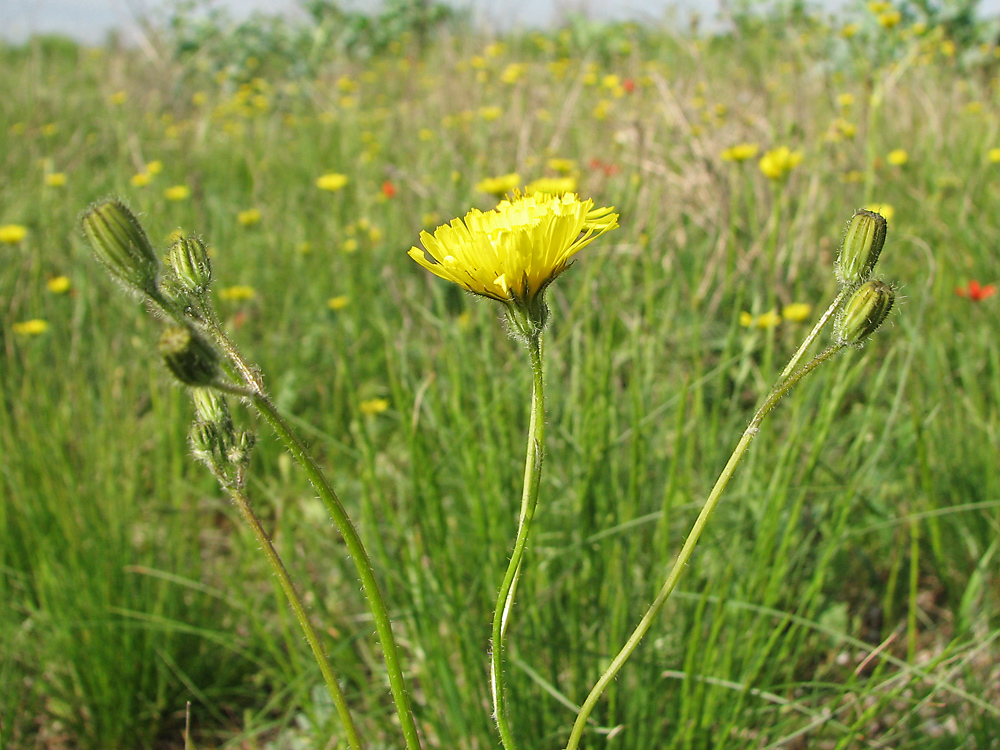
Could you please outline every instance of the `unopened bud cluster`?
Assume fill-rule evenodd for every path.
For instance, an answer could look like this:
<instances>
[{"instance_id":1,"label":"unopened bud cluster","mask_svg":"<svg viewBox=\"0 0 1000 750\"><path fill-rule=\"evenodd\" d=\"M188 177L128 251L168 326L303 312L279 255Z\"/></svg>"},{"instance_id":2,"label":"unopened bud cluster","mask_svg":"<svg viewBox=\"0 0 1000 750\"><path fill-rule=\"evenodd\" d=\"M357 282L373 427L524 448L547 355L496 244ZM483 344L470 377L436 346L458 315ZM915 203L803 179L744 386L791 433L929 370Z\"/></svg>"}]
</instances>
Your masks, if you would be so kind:
<instances>
[{"instance_id":1,"label":"unopened bud cluster","mask_svg":"<svg viewBox=\"0 0 1000 750\"><path fill-rule=\"evenodd\" d=\"M872 277L875 266L881 254L887 235L887 221L880 213L866 209L858 209L850 221L835 268L835 274L844 291L846 300L835 323L835 336L839 344L859 346L883 323L893 307L895 296L893 289L887 284Z\"/></svg>"},{"instance_id":2,"label":"unopened bud cluster","mask_svg":"<svg viewBox=\"0 0 1000 750\"><path fill-rule=\"evenodd\" d=\"M204 463L224 485L242 484L244 473L249 464L251 452L255 441L254 434L243 431L237 431L231 418L225 398L216 392L206 388L194 388L192 392L196 415L196 420L190 429L189 438L195 458Z\"/></svg>"},{"instance_id":3,"label":"unopened bud cluster","mask_svg":"<svg viewBox=\"0 0 1000 750\"><path fill-rule=\"evenodd\" d=\"M236 430L223 396L212 389L232 390L233 386L225 375L222 351L226 350L217 317L208 294L212 278L212 267L206 245L197 237L180 237L173 242L166 255L166 263L161 263L138 218L118 199L107 199L92 205L81 217L81 226L98 259L116 279L145 298L174 321L160 336L158 350L166 366L177 380L189 387L195 406L196 417L189 438L195 457L207 465L223 484L230 487L241 485L254 443L253 434Z\"/></svg>"}]
</instances>

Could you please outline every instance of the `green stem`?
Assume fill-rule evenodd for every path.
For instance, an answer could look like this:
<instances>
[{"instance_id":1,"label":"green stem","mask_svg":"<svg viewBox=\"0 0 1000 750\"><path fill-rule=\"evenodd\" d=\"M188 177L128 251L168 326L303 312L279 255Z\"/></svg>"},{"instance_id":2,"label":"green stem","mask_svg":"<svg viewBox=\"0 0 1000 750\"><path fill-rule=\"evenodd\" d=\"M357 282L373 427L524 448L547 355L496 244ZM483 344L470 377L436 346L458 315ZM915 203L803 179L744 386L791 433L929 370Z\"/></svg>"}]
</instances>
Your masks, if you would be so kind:
<instances>
[{"instance_id":1,"label":"green stem","mask_svg":"<svg viewBox=\"0 0 1000 750\"><path fill-rule=\"evenodd\" d=\"M240 376L248 390L237 388L230 390L247 398L272 428L300 466L326 506L344 541L358 573L373 618L378 639L381 645L391 693L404 737L407 750L420 750L421 745L408 695L390 619L367 551L339 498L323 472L302 441L282 417L264 391L258 371L247 363L218 326L210 324L210 331L234 365L226 368L231 377Z\"/></svg>"},{"instance_id":2,"label":"green stem","mask_svg":"<svg viewBox=\"0 0 1000 750\"><path fill-rule=\"evenodd\" d=\"M846 295L847 291L845 288L839 292L837 296L795 353L780 375L778 381L780 382L789 376L822 329L839 306Z\"/></svg>"},{"instance_id":3,"label":"green stem","mask_svg":"<svg viewBox=\"0 0 1000 750\"><path fill-rule=\"evenodd\" d=\"M369 556L347 513L326 477L297 434L293 432L266 395L254 389L251 402L270 425L302 468L325 504L343 539L354 563L372 614L378 638L382 648L391 691L408 750L419 750L420 742L408 696L389 615L377 582Z\"/></svg>"},{"instance_id":4,"label":"green stem","mask_svg":"<svg viewBox=\"0 0 1000 750\"><path fill-rule=\"evenodd\" d=\"M360 750L363 746L359 737L345 697L336 679L331 665L284 565L270 539L250 505L248 498L240 489L231 486L226 488L245 520L251 528L257 540L274 572L313 653L347 734L347 741L351 750Z\"/></svg>"},{"instance_id":5,"label":"green stem","mask_svg":"<svg viewBox=\"0 0 1000 750\"><path fill-rule=\"evenodd\" d=\"M505 750L514 750L516 746L508 721L502 681L503 669L503 642L516 590L522 563L537 503L543 455L544 431L544 409L541 342L540 333L529 337L527 342L533 377L532 402L529 424L521 506L517 535L509 564L498 594L492 629L492 645L490 671L490 685L494 707L494 716Z\"/></svg>"},{"instance_id":6,"label":"green stem","mask_svg":"<svg viewBox=\"0 0 1000 750\"><path fill-rule=\"evenodd\" d=\"M620 670L650 628L657 614L672 592L723 492L765 417L783 397L800 381L817 367L846 347L841 344L836 344L827 349L773 388L747 427L706 501L669 573L656 597L623 647L600 677L582 705L572 730L565 750L577 750L588 719L598 699Z\"/></svg>"}]
</instances>

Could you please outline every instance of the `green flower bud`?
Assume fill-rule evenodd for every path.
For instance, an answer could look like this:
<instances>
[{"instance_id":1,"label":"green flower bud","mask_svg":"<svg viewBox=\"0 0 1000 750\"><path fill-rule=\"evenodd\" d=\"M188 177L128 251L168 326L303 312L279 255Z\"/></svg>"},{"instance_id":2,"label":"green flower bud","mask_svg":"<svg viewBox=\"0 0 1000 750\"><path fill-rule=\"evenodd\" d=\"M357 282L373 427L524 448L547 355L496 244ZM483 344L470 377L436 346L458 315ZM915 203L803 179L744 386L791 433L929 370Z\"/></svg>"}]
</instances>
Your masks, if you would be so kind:
<instances>
[{"instance_id":1,"label":"green flower bud","mask_svg":"<svg viewBox=\"0 0 1000 750\"><path fill-rule=\"evenodd\" d=\"M231 419L225 398L211 388L195 388L190 391L195 407L196 419L202 422L220 425L231 421Z\"/></svg>"},{"instance_id":2,"label":"green flower bud","mask_svg":"<svg viewBox=\"0 0 1000 750\"><path fill-rule=\"evenodd\" d=\"M93 205L85 211L81 218L82 228L97 257L114 276L129 285L153 297L157 296L157 280L160 264L145 232L136 218L123 203L115 199L107 199Z\"/></svg>"},{"instance_id":3,"label":"green flower bud","mask_svg":"<svg viewBox=\"0 0 1000 750\"><path fill-rule=\"evenodd\" d=\"M168 368L182 383L192 386L206 386L216 382L220 374L218 355L215 349L191 329L180 326L171 326L164 331L160 338L159 349Z\"/></svg>"},{"instance_id":4,"label":"green flower bud","mask_svg":"<svg viewBox=\"0 0 1000 750\"><path fill-rule=\"evenodd\" d=\"M218 431L213 423L195 422L191 427L189 434L190 442L195 458L211 466L217 464L220 454L220 443Z\"/></svg>"},{"instance_id":5,"label":"green flower bud","mask_svg":"<svg viewBox=\"0 0 1000 750\"><path fill-rule=\"evenodd\" d=\"M226 458L232 464L238 466L244 466L248 465L251 451L255 443L255 437L252 433L242 432L236 440L228 448Z\"/></svg>"},{"instance_id":6,"label":"green flower bud","mask_svg":"<svg viewBox=\"0 0 1000 750\"><path fill-rule=\"evenodd\" d=\"M863 283L869 279L882 250L887 235L887 222L881 214L865 209L858 209L850 221L835 268L836 277L841 284L850 284Z\"/></svg>"},{"instance_id":7,"label":"green flower bud","mask_svg":"<svg viewBox=\"0 0 1000 750\"><path fill-rule=\"evenodd\" d=\"M211 263L205 246L200 239L193 237L181 237L174 242L169 253L169 263L173 269L180 284L188 291L198 295L203 295L212 279Z\"/></svg>"},{"instance_id":8,"label":"green flower bud","mask_svg":"<svg viewBox=\"0 0 1000 750\"><path fill-rule=\"evenodd\" d=\"M894 305L894 292L887 284L878 280L870 280L858 288L849 299L835 324L835 334L839 344L860 346L884 321Z\"/></svg>"}]
</instances>

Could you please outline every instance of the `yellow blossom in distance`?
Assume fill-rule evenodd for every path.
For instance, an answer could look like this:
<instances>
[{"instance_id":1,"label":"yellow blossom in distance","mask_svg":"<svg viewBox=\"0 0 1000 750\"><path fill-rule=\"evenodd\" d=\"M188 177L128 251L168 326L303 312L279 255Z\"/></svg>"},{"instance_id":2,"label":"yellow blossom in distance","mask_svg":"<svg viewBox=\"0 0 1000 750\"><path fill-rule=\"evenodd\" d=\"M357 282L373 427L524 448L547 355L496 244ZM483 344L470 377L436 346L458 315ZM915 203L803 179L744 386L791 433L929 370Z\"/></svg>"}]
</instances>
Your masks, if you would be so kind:
<instances>
[{"instance_id":1,"label":"yellow blossom in distance","mask_svg":"<svg viewBox=\"0 0 1000 750\"><path fill-rule=\"evenodd\" d=\"M990 148L987 154L987 158L990 163L1000 163L1000 148Z\"/></svg>"},{"instance_id":2,"label":"yellow blossom in distance","mask_svg":"<svg viewBox=\"0 0 1000 750\"><path fill-rule=\"evenodd\" d=\"M65 294L71 287L71 281L66 275L61 275L48 279L47 284L49 291L55 294Z\"/></svg>"},{"instance_id":3,"label":"yellow blossom in distance","mask_svg":"<svg viewBox=\"0 0 1000 750\"><path fill-rule=\"evenodd\" d=\"M517 188L521 183L521 177L519 173L509 173L496 177L483 179L475 185L475 190L479 192L485 193L499 197Z\"/></svg>"},{"instance_id":4,"label":"yellow blossom in distance","mask_svg":"<svg viewBox=\"0 0 1000 750\"><path fill-rule=\"evenodd\" d=\"M67 177L65 173L59 172L45 174L44 181L45 185L51 187L62 187L66 185Z\"/></svg>"},{"instance_id":5,"label":"yellow blossom in distance","mask_svg":"<svg viewBox=\"0 0 1000 750\"><path fill-rule=\"evenodd\" d=\"M528 184L525 189L525 194L544 193L555 194L570 193L575 192L577 187L577 179L571 176L565 176L563 177L545 177L537 179Z\"/></svg>"},{"instance_id":6,"label":"yellow blossom in distance","mask_svg":"<svg viewBox=\"0 0 1000 750\"><path fill-rule=\"evenodd\" d=\"M894 216L894 207L888 204L883 203L881 204L876 203L865 206L866 209L881 214L886 220L886 222L891 222Z\"/></svg>"},{"instance_id":7,"label":"yellow blossom in distance","mask_svg":"<svg viewBox=\"0 0 1000 750\"><path fill-rule=\"evenodd\" d=\"M755 323L756 327L760 329L766 329L775 327L781 323L782 319L780 315L776 311L772 310L762 314L756 318Z\"/></svg>"},{"instance_id":8,"label":"yellow blossom in distance","mask_svg":"<svg viewBox=\"0 0 1000 750\"><path fill-rule=\"evenodd\" d=\"M547 167L556 172L563 174L568 174L575 170L576 166L575 160L564 158L550 158L547 162Z\"/></svg>"},{"instance_id":9,"label":"yellow blossom in distance","mask_svg":"<svg viewBox=\"0 0 1000 750\"><path fill-rule=\"evenodd\" d=\"M316 186L321 189L332 192L340 190L347 184L348 180L347 176L339 173L327 173L316 179Z\"/></svg>"},{"instance_id":10,"label":"yellow blossom in distance","mask_svg":"<svg viewBox=\"0 0 1000 750\"><path fill-rule=\"evenodd\" d=\"M902 149L896 149L887 154L887 160L890 165L901 166L907 163L908 159L908 154L906 150Z\"/></svg>"},{"instance_id":11,"label":"yellow blossom in distance","mask_svg":"<svg viewBox=\"0 0 1000 750\"><path fill-rule=\"evenodd\" d=\"M162 172L163 166L162 161L158 160L153 160L146 165L146 172L151 175L156 175Z\"/></svg>"},{"instance_id":12,"label":"yellow blossom in distance","mask_svg":"<svg viewBox=\"0 0 1000 750\"><path fill-rule=\"evenodd\" d=\"M249 227L260 223L262 216L260 211L257 207L238 212L237 220L240 225Z\"/></svg>"},{"instance_id":13,"label":"yellow blossom in distance","mask_svg":"<svg viewBox=\"0 0 1000 750\"><path fill-rule=\"evenodd\" d=\"M724 161L741 162L754 158L757 154L759 150L759 146L754 143L742 143L730 147L722 151L721 158Z\"/></svg>"},{"instance_id":14,"label":"yellow blossom in distance","mask_svg":"<svg viewBox=\"0 0 1000 750\"><path fill-rule=\"evenodd\" d=\"M21 322L14 323L12 327L15 334L26 336L39 335L45 333L48 329L49 325L47 321L40 319L33 319Z\"/></svg>"},{"instance_id":15,"label":"yellow blossom in distance","mask_svg":"<svg viewBox=\"0 0 1000 750\"><path fill-rule=\"evenodd\" d=\"M408 255L429 271L474 293L507 303L529 305L568 265L572 256L599 236L617 227L618 216L611 207L593 208L593 200L582 201L573 193L556 196L539 193L502 201L495 209L485 212L475 209L430 233L423 230L419 236L424 248L412 247Z\"/></svg>"},{"instance_id":16,"label":"yellow blossom in distance","mask_svg":"<svg viewBox=\"0 0 1000 750\"><path fill-rule=\"evenodd\" d=\"M808 319L812 311L812 306L807 303L791 303L783 307L781 314L783 318L792 322L802 322Z\"/></svg>"},{"instance_id":17,"label":"yellow blossom in distance","mask_svg":"<svg viewBox=\"0 0 1000 750\"><path fill-rule=\"evenodd\" d=\"M899 10L891 10L877 15L877 22L884 28L891 29L898 25L903 18Z\"/></svg>"},{"instance_id":18,"label":"yellow blossom in distance","mask_svg":"<svg viewBox=\"0 0 1000 750\"><path fill-rule=\"evenodd\" d=\"M174 201L182 201L187 199L191 193L190 188L186 185L178 185L167 188L164 192L164 196L167 200Z\"/></svg>"},{"instance_id":19,"label":"yellow blossom in distance","mask_svg":"<svg viewBox=\"0 0 1000 750\"><path fill-rule=\"evenodd\" d=\"M146 172L141 172L133 175L130 179L130 183L135 187L143 187L147 185L151 182L152 178L150 174Z\"/></svg>"},{"instance_id":20,"label":"yellow blossom in distance","mask_svg":"<svg viewBox=\"0 0 1000 750\"><path fill-rule=\"evenodd\" d=\"M362 414L366 416L375 416L384 412L389 408L389 400L381 398L374 398L372 399L362 400L359 404L359 409Z\"/></svg>"},{"instance_id":21,"label":"yellow blossom in distance","mask_svg":"<svg viewBox=\"0 0 1000 750\"><path fill-rule=\"evenodd\" d=\"M784 179L791 170L801 163L803 156L802 151L792 151L786 146L782 146L766 152L759 162L759 167L762 173L770 179L775 181Z\"/></svg>"},{"instance_id":22,"label":"yellow blossom in distance","mask_svg":"<svg viewBox=\"0 0 1000 750\"><path fill-rule=\"evenodd\" d=\"M21 242L26 237L27 231L25 226L13 224L9 224L0 226L0 243L13 245Z\"/></svg>"},{"instance_id":23,"label":"yellow blossom in distance","mask_svg":"<svg viewBox=\"0 0 1000 750\"><path fill-rule=\"evenodd\" d=\"M256 295L256 291L253 287L242 285L234 285L220 290L218 294L219 298L226 301L245 301L254 299Z\"/></svg>"},{"instance_id":24,"label":"yellow blossom in distance","mask_svg":"<svg viewBox=\"0 0 1000 750\"><path fill-rule=\"evenodd\" d=\"M343 309L348 306L350 299L347 295L339 295L328 299L327 306L332 310L337 311Z\"/></svg>"}]
</instances>

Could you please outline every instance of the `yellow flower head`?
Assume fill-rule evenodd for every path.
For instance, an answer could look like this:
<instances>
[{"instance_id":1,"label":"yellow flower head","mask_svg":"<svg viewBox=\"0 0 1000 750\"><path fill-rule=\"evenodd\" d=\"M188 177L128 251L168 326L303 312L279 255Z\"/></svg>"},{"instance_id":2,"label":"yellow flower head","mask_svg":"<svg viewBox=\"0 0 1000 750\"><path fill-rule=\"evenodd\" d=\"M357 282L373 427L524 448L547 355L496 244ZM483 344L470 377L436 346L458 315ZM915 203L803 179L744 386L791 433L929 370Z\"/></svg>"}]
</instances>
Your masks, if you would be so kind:
<instances>
[{"instance_id":1,"label":"yellow flower head","mask_svg":"<svg viewBox=\"0 0 1000 750\"><path fill-rule=\"evenodd\" d=\"M14 224L0 226L0 243L7 244L18 244L24 239L27 233L26 227Z\"/></svg>"},{"instance_id":2,"label":"yellow flower head","mask_svg":"<svg viewBox=\"0 0 1000 750\"><path fill-rule=\"evenodd\" d=\"M773 180L780 180L785 178L789 172L802 161L803 155L801 151L791 151L786 145L766 152L759 162L760 169L765 176Z\"/></svg>"},{"instance_id":3,"label":"yellow flower head","mask_svg":"<svg viewBox=\"0 0 1000 750\"><path fill-rule=\"evenodd\" d=\"M253 287L242 285L236 285L221 289L218 294L219 298L226 301L245 301L254 299L256 295L256 291Z\"/></svg>"},{"instance_id":4,"label":"yellow flower head","mask_svg":"<svg viewBox=\"0 0 1000 750\"><path fill-rule=\"evenodd\" d=\"M540 178L533 181L526 186L525 191L528 194L541 193L558 194L575 192L577 185L577 179L571 176L564 176L562 177L550 177Z\"/></svg>"},{"instance_id":5,"label":"yellow flower head","mask_svg":"<svg viewBox=\"0 0 1000 750\"><path fill-rule=\"evenodd\" d=\"M67 177L65 173L59 172L45 174L44 181L45 185L51 187L62 187L66 185Z\"/></svg>"},{"instance_id":6,"label":"yellow flower head","mask_svg":"<svg viewBox=\"0 0 1000 750\"><path fill-rule=\"evenodd\" d=\"M758 145L751 143L742 143L723 150L721 154L722 160L727 161L742 162L755 157L758 152Z\"/></svg>"},{"instance_id":7,"label":"yellow flower head","mask_svg":"<svg viewBox=\"0 0 1000 750\"><path fill-rule=\"evenodd\" d=\"M429 271L474 293L507 303L528 307L567 266L572 256L600 235L617 227L618 216L608 207L594 209L592 200L581 201L573 192L558 196L538 193L504 200L493 210L486 212L473 209L463 218L438 227L433 234L421 231L420 238L425 249L412 247L409 256Z\"/></svg>"},{"instance_id":8,"label":"yellow flower head","mask_svg":"<svg viewBox=\"0 0 1000 750\"><path fill-rule=\"evenodd\" d=\"M907 163L908 159L908 154L906 150L902 149L895 149L888 154L887 159L888 163L895 166L901 166Z\"/></svg>"},{"instance_id":9,"label":"yellow flower head","mask_svg":"<svg viewBox=\"0 0 1000 750\"><path fill-rule=\"evenodd\" d=\"M496 177L483 179L475 185L475 190L481 192L500 197L511 191L515 190L521 183L521 178L519 173L510 173Z\"/></svg>"},{"instance_id":10,"label":"yellow flower head","mask_svg":"<svg viewBox=\"0 0 1000 750\"><path fill-rule=\"evenodd\" d=\"M987 158L990 163L1000 163L1000 148L991 148L987 154Z\"/></svg>"},{"instance_id":11,"label":"yellow flower head","mask_svg":"<svg viewBox=\"0 0 1000 750\"><path fill-rule=\"evenodd\" d=\"M262 216L260 210L256 208L253 208L238 212L237 216L238 224L249 227L260 223Z\"/></svg>"},{"instance_id":12,"label":"yellow flower head","mask_svg":"<svg viewBox=\"0 0 1000 750\"><path fill-rule=\"evenodd\" d=\"M167 200L174 201L182 201L187 199L191 193L190 188L186 185L177 185L166 189L164 192L164 196Z\"/></svg>"},{"instance_id":13,"label":"yellow flower head","mask_svg":"<svg viewBox=\"0 0 1000 750\"><path fill-rule=\"evenodd\" d=\"M388 399L378 398L363 400L359 403L359 409L362 414L366 416L374 416L380 414L388 409L390 405Z\"/></svg>"},{"instance_id":14,"label":"yellow flower head","mask_svg":"<svg viewBox=\"0 0 1000 750\"><path fill-rule=\"evenodd\" d=\"M146 172L141 172L133 175L130 179L131 184L136 187L143 187L149 184L152 178L150 174Z\"/></svg>"},{"instance_id":15,"label":"yellow flower head","mask_svg":"<svg viewBox=\"0 0 1000 750\"><path fill-rule=\"evenodd\" d=\"M348 180L347 176L339 173L327 173L320 177L316 181L316 186L323 190L334 192L340 190L347 184Z\"/></svg>"},{"instance_id":16,"label":"yellow flower head","mask_svg":"<svg viewBox=\"0 0 1000 750\"><path fill-rule=\"evenodd\" d=\"M798 302L789 304L784 306L781 313L783 318L792 322L802 322L808 319L812 310L811 304Z\"/></svg>"},{"instance_id":17,"label":"yellow flower head","mask_svg":"<svg viewBox=\"0 0 1000 750\"><path fill-rule=\"evenodd\" d=\"M889 204L883 203L879 204L876 203L865 206L866 209L881 214L887 222L891 222L894 216L894 207Z\"/></svg>"},{"instance_id":18,"label":"yellow flower head","mask_svg":"<svg viewBox=\"0 0 1000 750\"><path fill-rule=\"evenodd\" d=\"M33 319L21 322L14 323L12 327L15 334L26 336L40 335L44 333L48 330L49 325L47 321L40 319Z\"/></svg>"},{"instance_id":19,"label":"yellow flower head","mask_svg":"<svg viewBox=\"0 0 1000 750\"><path fill-rule=\"evenodd\" d=\"M347 295L343 295L328 298L327 304L330 309L336 311L341 310L348 306L350 299Z\"/></svg>"},{"instance_id":20,"label":"yellow flower head","mask_svg":"<svg viewBox=\"0 0 1000 750\"><path fill-rule=\"evenodd\" d=\"M547 167L552 170L561 174L568 174L574 171L576 167L576 163L574 160L565 158L550 158L547 162Z\"/></svg>"},{"instance_id":21,"label":"yellow flower head","mask_svg":"<svg viewBox=\"0 0 1000 750\"><path fill-rule=\"evenodd\" d=\"M49 291L55 294L63 294L69 291L71 287L71 281L66 275L61 275L48 279L47 284Z\"/></svg>"}]
</instances>

